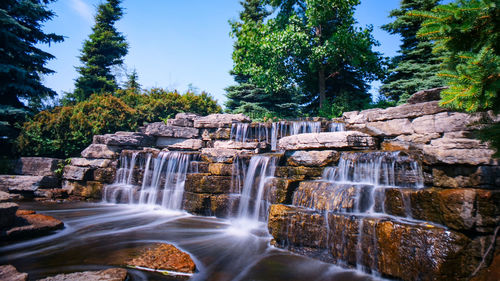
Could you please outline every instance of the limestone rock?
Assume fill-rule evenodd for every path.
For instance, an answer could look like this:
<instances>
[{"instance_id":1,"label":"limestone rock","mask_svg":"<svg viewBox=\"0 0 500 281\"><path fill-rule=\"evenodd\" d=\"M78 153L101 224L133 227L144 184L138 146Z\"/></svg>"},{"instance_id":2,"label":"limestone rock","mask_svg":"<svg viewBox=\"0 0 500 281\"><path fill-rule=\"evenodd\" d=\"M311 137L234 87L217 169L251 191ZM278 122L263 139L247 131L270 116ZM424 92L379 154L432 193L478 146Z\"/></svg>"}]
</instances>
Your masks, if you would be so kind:
<instances>
[{"instance_id":1,"label":"limestone rock","mask_svg":"<svg viewBox=\"0 0 500 281\"><path fill-rule=\"evenodd\" d=\"M465 187L472 187L489 188L500 187L500 166L480 166L458 165L444 165L440 166L436 166L432 168L432 172L433 186L438 187L456 188Z\"/></svg>"},{"instance_id":2,"label":"limestone rock","mask_svg":"<svg viewBox=\"0 0 500 281\"><path fill-rule=\"evenodd\" d=\"M298 151L288 152L286 153L288 165L295 166L317 166L321 167L329 165L338 161L340 156L339 152L333 150L313 151L302 151Z\"/></svg>"},{"instance_id":3,"label":"limestone rock","mask_svg":"<svg viewBox=\"0 0 500 281\"><path fill-rule=\"evenodd\" d=\"M227 128L231 127L232 123L237 123L239 122L248 123L252 122L250 118L242 114L213 114L200 118L194 121L194 128Z\"/></svg>"},{"instance_id":4,"label":"limestone rock","mask_svg":"<svg viewBox=\"0 0 500 281\"><path fill-rule=\"evenodd\" d=\"M27 281L28 279L28 274L26 273L22 273L18 272L16 268L14 266L10 265L1 265L0 268L0 280L11 281Z\"/></svg>"},{"instance_id":5,"label":"limestone rock","mask_svg":"<svg viewBox=\"0 0 500 281\"><path fill-rule=\"evenodd\" d=\"M92 172L90 168L86 167L81 167L68 165L64 167L63 172L62 178L64 179L75 180L86 180L91 178Z\"/></svg>"},{"instance_id":6,"label":"limestone rock","mask_svg":"<svg viewBox=\"0 0 500 281\"><path fill-rule=\"evenodd\" d=\"M429 164L456 164L479 165L497 165L499 161L492 158L494 151L490 149L459 149L449 148L431 145L426 145L423 147L423 151L427 156L424 160Z\"/></svg>"},{"instance_id":7,"label":"limestone rock","mask_svg":"<svg viewBox=\"0 0 500 281\"><path fill-rule=\"evenodd\" d=\"M461 131L465 131L470 130L476 128L472 126L484 121L485 113L481 113L471 114L456 112L443 112L433 115L427 115L416 118L413 120L411 125L413 130L417 133L421 134L426 133L443 133Z\"/></svg>"},{"instance_id":8,"label":"limestone rock","mask_svg":"<svg viewBox=\"0 0 500 281\"><path fill-rule=\"evenodd\" d=\"M351 131L345 131L343 132L333 132L302 134L294 135L282 138L279 141L279 148L285 150L294 150L317 149L370 149L376 147L376 139L364 133Z\"/></svg>"},{"instance_id":9,"label":"limestone rock","mask_svg":"<svg viewBox=\"0 0 500 281\"><path fill-rule=\"evenodd\" d=\"M0 229L4 229L5 228L13 225L15 221L16 217L16 212L18 208L18 205L14 203L0 203Z\"/></svg>"},{"instance_id":10,"label":"limestone rock","mask_svg":"<svg viewBox=\"0 0 500 281\"><path fill-rule=\"evenodd\" d=\"M0 191L0 203L8 202L11 201L11 197L9 193L2 191Z\"/></svg>"},{"instance_id":11,"label":"limestone rock","mask_svg":"<svg viewBox=\"0 0 500 281\"><path fill-rule=\"evenodd\" d=\"M142 147L151 146L153 143L153 137L141 133L133 132L116 132L115 134L95 135L93 138L93 144L101 144L113 146L131 146Z\"/></svg>"},{"instance_id":12,"label":"limestone rock","mask_svg":"<svg viewBox=\"0 0 500 281\"><path fill-rule=\"evenodd\" d=\"M59 274L51 277L47 277L39 280L40 281L70 281L68 280L75 281L123 281L127 280L127 276L128 274L126 269L120 268L111 268L106 270L94 271L77 272L73 273Z\"/></svg>"},{"instance_id":13,"label":"limestone rock","mask_svg":"<svg viewBox=\"0 0 500 281\"><path fill-rule=\"evenodd\" d=\"M39 189L34 192L34 196L52 200L59 199L64 199L68 197L67 191L61 188L53 188L49 189Z\"/></svg>"},{"instance_id":14,"label":"limestone rock","mask_svg":"<svg viewBox=\"0 0 500 281\"><path fill-rule=\"evenodd\" d=\"M96 159L76 158L71 158L71 165L74 166L84 167L97 168L105 168L111 165L111 160L107 159Z\"/></svg>"},{"instance_id":15,"label":"limestone rock","mask_svg":"<svg viewBox=\"0 0 500 281\"><path fill-rule=\"evenodd\" d=\"M195 128L189 127L171 126L166 124L162 122L156 122L154 123L148 124L145 130L145 134L158 137L164 137L183 138L187 139L192 138L196 138L199 134L199 130Z\"/></svg>"},{"instance_id":16,"label":"limestone rock","mask_svg":"<svg viewBox=\"0 0 500 281\"><path fill-rule=\"evenodd\" d=\"M423 144L427 144L431 142L433 140L441 137L441 134L437 133L423 133L425 134L421 134L401 135L399 136L394 139L395 141L399 141L412 143Z\"/></svg>"},{"instance_id":17,"label":"limestone rock","mask_svg":"<svg viewBox=\"0 0 500 281\"><path fill-rule=\"evenodd\" d=\"M140 255L128 261L126 265L144 267L157 270L166 270L187 273L194 273L196 269L196 265L188 254L178 249L174 246L170 244L155 244L144 249Z\"/></svg>"},{"instance_id":18,"label":"limestone rock","mask_svg":"<svg viewBox=\"0 0 500 281\"><path fill-rule=\"evenodd\" d=\"M168 119L167 121L167 125L172 126L189 127L193 127L194 125L194 120L195 120L201 117L200 116L196 114L192 113L177 113L174 119Z\"/></svg>"},{"instance_id":19,"label":"limestone rock","mask_svg":"<svg viewBox=\"0 0 500 281\"><path fill-rule=\"evenodd\" d=\"M203 146L203 141L200 139L188 139L181 142L171 145L168 146L168 149L171 150L200 150Z\"/></svg>"},{"instance_id":20,"label":"limestone rock","mask_svg":"<svg viewBox=\"0 0 500 281\"><path fill-rule=\"evenodd\" d=\"M82 151L81 155L83 158L106 159L114 159L118 157L119 155L119 149L115 147L106 145L104 144L92 144L84 150Z\"/></svg>"},{"instance_id":21,"label":"limestone rock","mask_svg":"<svg viewBox=\"0 0 500 281\"><path fill-rule=\"evenodd\" d=\"M208 169L207 173L209 173L213 175L226 176L231 176L233 173L233 165L229 164L221 163L209 163L208 165Z\"/></svg>"},{"instance_id":22,"label":"limestone rock","mask_svg":"<svg viewBox=\"0 0 500 281\"><path fill-rule=\"evenodd\" d=\"M100 168L95 170L94 170L92 178L93 180L109 184L115 182L116 170L115 168Z\"/></svg>"},{"instance_id":23,"label":"limestone rock","mask_svg":"<svg viewBox=\"0 0 500 281\"><path fill-rule=\"evenodd\" d=\"M277 167L276 168L275 174L277 177L288 178L298 179L313 178L319 178L322 176L323 168L319 167L308 167L300 166L296 167L292 166L279 166Z\"/></svg>"},{"instance_id":24,"label":"limestone rock","mask_svg":"<svg viewBox=\"0 0 500 281\"><path fill-rule=\"evenodd\" d=\"M54 172L58 167L58 165L62 160L54 158L38 157L21 157L17 162L15 169L15 173L20 175L43 176L55 176Z\"/></svg>"},{"instance_id":25,"label":"limestone rock","mask_svg":"<svg viewBox=\"0 0 500 281\"><path fill-rule=\"evenodd\" d=\"M414 104L432 101L439 101L441 98L440 94L442 90L449 88L447 87L440 87L436 88L424 90L419 91L411 95L411 96L407 101L408 104Z\"/></svg>"},{"instance_id":26,"label":"limestone rock","mask_svg":"<svg viewBox=\"0 0 500 281\"><path fill-rule=\"evenodd\" d=\"M396 119L380 121L366 123L366 127L370 129L371 131L376 132L380 136L389 136L408 135L413 133L414 131L412 130L411 123L409 119L403 118L405 119Z\"/></svg>"},{"instance_id":27,"label":"limestone rock","mask_svg":"<svg viewBox=\"0 0 500 281\"><path fill-rule=\"evenodd\" d=\"M249 150L253 150L257 148L262 148L262 145L265 149L265 143L262 144L258 142L246 142L226 141L215 141L214 146L214 148L219 149L236 149L240 150L243 149Z\"/></svg>"},{"instance_id":28,"label":"limestone rock","mask_svg":"<svg viewBox=\"0 0 500 281\"><path fill-rule=\"evenodd\" d=\"M102 199L102 190L104 186L102 182L94 181L88 181L84 182L76 181L64 180L62 186L63 189L67 190L68 194L71 195L80 196L85 198L98 199Z\"/></svg>"},{"instance_id":29,"label":"limestone rock","mask_svg":"<svg viewBox=\"0 0 500 281\"><path fill-rule=\"evenodd\" d=\"M31 238L47 234L59 229L62 229L64 226L63 222L50 216L45 215L41 214L37 214L33 211L19 210L16 213L16 221L13 227L7 229L0 234L0 238L6 239L7 240L25 238Z\"/></svg>"},{"instance_id":30,"label":"limestone rock","mask_svg":"<svg viewBox=\"0 0 500 281\"><path fill-rule=\"evenodd\" d=\"M208 174L188 174L186 178L185 187L185 191L189 192L198 193L205 193L212 194L227 193L231 190L231 176L216 176Z\"/></svg>"},{"instance_id":31,"label":"limestone rock","mask_svg":"<svg viewBox=\"0 0 500 281\"><path fill-rule=\"evenodd\" d=\"M214 163L215 162L228 163L232 163L234 158L242 151L231 149L207 148L203 148L201 152L201 157L203 161Z\"/></svg>"},{"instance_id":32,"label":"limestone rock","mask_svg":"<svg viewBox=\"0 0 500 281\"><path fill-rule=\"evenodd\" d=\"M4 175L0 175L0 191L8 191L16 193L31 193L40 188L56 188L60 186L59 179L55 177L51 176L24 176Z\"/></svg>"},{"instance_id":33,"label":"limestone rock","mask_svg":"<svg viewBox=\"0 0 500 281\"><path fill-rule=\"evenodd\" d=\"M180 138L168 137L156 137L156 142L155 146L161 148L168 148L169 146L184 142L185 141L189 139Z\"/></svg>"}]
</instances>

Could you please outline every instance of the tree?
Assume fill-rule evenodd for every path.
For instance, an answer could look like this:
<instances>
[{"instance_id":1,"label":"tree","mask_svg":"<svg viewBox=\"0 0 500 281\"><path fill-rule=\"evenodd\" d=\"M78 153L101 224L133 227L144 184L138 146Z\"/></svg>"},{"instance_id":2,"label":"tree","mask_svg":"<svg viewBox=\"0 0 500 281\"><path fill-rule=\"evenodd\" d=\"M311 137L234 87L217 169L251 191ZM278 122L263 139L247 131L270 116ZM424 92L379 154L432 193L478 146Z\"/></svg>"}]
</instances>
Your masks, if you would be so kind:
<instances>
[{"instance_id":1,"label":"tree","mask_svg":"<svg viewBox=\"0 0 500 281\"><path fill-rule=\"evenodd\" d=\"M369 81L382 77L384 73L380 54L373 51L372 47L377 44L371 35L371 28L362 29L354 27L354 7L359 4L359 0L268 0L267 3L276 10L276 16L266 18L265 24L259 27L256 33L247 35L241 40L244 44L245 60L235 64L235 71L250 76L250 81L274 95L282 96L292 101L292 94L298 91L303 94L302 104L312 113L317 112L320 107L326 106L327 101L335 102L336 96L347 94L353 99L361 98L363 100L370 96L367 92Z\"/></svg>"},{"instance_id":2,"label":"tree","mask_svg":"<svg viewBox=\"0 0 500 281\"><path fill-rule=\"evenodd\" d=\"M42 29L42 24L51 19L55 14L47 9L47 5L54 0L3 0L0 4L0 45L0 102L2 106L11 106L15 108L24 108L22 101L26 101L31 108L36 109L44 98L56 96L56 92L42 84L41 79L42 75L54 73L54 71L45 67L46 63L55 56L38 48L36 44L46 44L63 41L63 37L52 33L45 33Z\"/></svg>"},{"instance_id":3,"label":"tree","mask_svg":"<svg viewBox=\"0 0 500 281\"><path fill-rule=\"evenodd\" d=\"M127 80L125 83L125 89L132 90L138 93L140 92L141 88L141 86L138 81L139 79L136 69L134 67L134 69L131 73L127 75Z\"/></svg>"},{"instance_id":4,"label":"tree","mask_svg":"<svg viewBox=\"0 0 500 281\"><path fill-rule=\"evenodd\" d=\"M439 75L445 78L450 88L441 92L441 105L469 112L492 110L496 113L500 113L500 8L497 0L458 0L453 3L438 6L430 11L416 11L410 15L425 19L422 27L416 35L435 42L434 49L438 51L442 49L449 51L442 59L442 66L443 70ZM500 156L500 122L483 131L483 136L490 139L497 150L497 156Z\"/></svg>"},{"instance_id":5,"label":"tree","mask_svg":"<svg viewBox=\"0 0 500 281\"><path fill-rule=\"evenodd\" d=\"M438 5L441 0L402 0L400 8L390 11L390 16L396 19L392 22L381 27L392 34L399 34L402 38L402 43L400 46L399 55L392 58L389 69L389 74L380 89L380 92L390 99L395 101L402 100L403 103L412 94L420 90L428 89L443 86L445 82L443 78L436 75L439 70L440 61L438 55L432 53L432 42L425 38L417 38L417 33L424 19L411 16L407 13L417 10L424 11L429 11Z\"/></svg>"},{"instance_id":6,"label":"tree","mask_svg":"<svg viewBox=\"0 0 500 281\"><path fill-rule=\"evenodd\" d=\"M112 72L112 67L122 65L124 56L128 53L128 45L123 35L117 31L114 25L123 15L123 11L120 5L122 0L107 0L106 2L99 5L95 19L95 24L92 29L92 34L89 35L89 39L85 41L80 59L84 66L77 67L80 76L76 81L74 93L69 96L76 101L80 101L87 100L93 93L113 92L118 88L116 79Z\"/></svg>"}]
</instances>

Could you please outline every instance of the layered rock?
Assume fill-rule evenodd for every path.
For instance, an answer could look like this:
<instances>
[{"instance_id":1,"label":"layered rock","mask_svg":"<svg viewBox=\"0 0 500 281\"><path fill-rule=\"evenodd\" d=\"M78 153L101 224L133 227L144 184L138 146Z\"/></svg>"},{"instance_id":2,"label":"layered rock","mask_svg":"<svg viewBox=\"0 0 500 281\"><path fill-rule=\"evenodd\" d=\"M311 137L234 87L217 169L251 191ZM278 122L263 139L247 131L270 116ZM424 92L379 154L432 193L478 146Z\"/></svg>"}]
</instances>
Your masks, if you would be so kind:
<instances>
[{"instance_id":1,"label":"layered rock","mask_svg":"<svg viewBox=\"0 0 500 281\"><path fill-rule=\"evenodd\" d=\"M128 280L128 273L126 269L120 268L112 268L98 271L88 271L71 273L59 274L54 276L43 278L38 281L65 281L69 280L76 281L104 281L102 280L111 281L123 281Z\"/></svg>"},{"instance_id":2,"label":"layered rock","mask_svg":"<svg viewBox=\"0 0 500 281\"><path fill-rule=\"evenodd\" d=\"M139 255L125 262L128 266L145 268L157 270L163 270L186 273L194 273L196 269L196 266L194 262L188 254L178 249L174 246L170 244L155 244L141 249Z\"/></svg>"},{"instance_id":3,"label":"layered rock","mask_svg":"<svg viewBox=\"0 0 500 281\"><path fill-rule=\"evenodd\" d=\"M292 150L319 149L340 149L344 150L349 149L371 149L376 148L377 143L376 139L364 133L352 131L346 132L315 133L293 135L279 139L279 148L287 151Z\"/></svg>"},{"instance_id":4,"label":"layered rock","mask_svg":"<svg viewBox=\"0 0 500 281\"><path fill-rule=\"evenodd\" d=\"M1 265L0 268L0 280L17 281L27 281L28 279L28 274L26 273L22 273L18 272L16 268L14 266L10 265Z\"/></svg>"},{"instance_id":5,"label":"layered rock","mask_svg":"<svg viewBox=\"0 0 500 281\"><path fill-rule=\"evenodd\" d=\"M38 214L34 211L24 210L16 210L14 218L10 218L7 225L5 225L0 229L4 229L0 232L0 240L12 240L17 239L32 238L43 235L49 234L56 230L64 228L63 222L48 215ZM17 209L17 204L10 207ZM12 216L12 212L9 210L9 216ZM12 203L1 203L4 204L14 204Z\"/></svg>"}]
</instances>

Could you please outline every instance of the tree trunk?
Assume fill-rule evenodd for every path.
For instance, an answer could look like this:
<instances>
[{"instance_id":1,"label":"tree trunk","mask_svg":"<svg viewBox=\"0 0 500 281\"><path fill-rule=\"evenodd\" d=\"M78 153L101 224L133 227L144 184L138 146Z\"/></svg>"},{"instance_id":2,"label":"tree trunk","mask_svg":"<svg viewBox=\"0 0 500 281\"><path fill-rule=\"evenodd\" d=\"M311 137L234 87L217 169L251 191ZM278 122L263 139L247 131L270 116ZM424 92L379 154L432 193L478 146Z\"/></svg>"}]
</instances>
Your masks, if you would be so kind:
<instances>
[{"instance_id":1,"label":"tree trunk","mask_svg":"<svg viewBox=\"0 0 500 281\"><path fill-rule=\"evenodd\" d=\"M319 94L320 108L321 108L325 105L326 99L326 89L325 82L326 82L324 65L320 65L318 73L318 82Z\"/></svg>"}]
</instances>

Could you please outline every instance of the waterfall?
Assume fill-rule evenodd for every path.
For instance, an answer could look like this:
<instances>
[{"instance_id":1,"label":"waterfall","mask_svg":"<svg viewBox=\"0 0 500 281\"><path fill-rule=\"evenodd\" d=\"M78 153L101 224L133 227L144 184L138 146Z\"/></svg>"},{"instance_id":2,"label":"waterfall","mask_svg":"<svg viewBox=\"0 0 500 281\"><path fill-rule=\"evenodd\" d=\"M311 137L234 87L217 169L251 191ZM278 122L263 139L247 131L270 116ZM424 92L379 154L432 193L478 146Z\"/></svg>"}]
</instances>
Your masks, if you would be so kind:
<instances>
[{"instance_id":1,"label":"waterfall","mask_svg":"<svg viewBox=\"0 0 500 281\"><path fill-rule=\"evenodd\" d=\"M260 220L266 220L268 208L267 194L265 187L268 180L275 176L274 175L276 164L276 158L268 156L253 156L251 159L244 177L243 186L241 193L237 218L256 222Z\"/></svg>"},{"instance_id":2,"label":"waterfall","mask_svg":"<svg viewBox=\"0 0 500 281\"><path fill-rule=\"evenodd\" d=\"M232 140L238 142L246 142L248 137L249 131L249 123L233 123L231 127L230 136L230 140Z\"/></svg>"},{"instance_id":3,"label":"waterfall","mask_svg":"<svg viewBox=\"0 0 500 281\"><path fill-rule=\"evenodd\" d=\"M334 122L329 124L329 132L334 132L345 131L345 124L340 122Z\"/></svg>"},{"instance_id":4,"label":"waterfall","mask_svg":"<svg viewBox=\"0 0 500 281\"><path fill-rule=\"evenodd\" d=\"M138 152L133 154L130 162L127 156L121 156L121 167L117 172L117 182L105 188L103 200L107 202L116 203L123 203L160 206L167 209L180 211L184 192L184 185L189 166L193 155L180 152L160 152L157 157L153 157L150 153L144 160L144 166L141 187L133 185L134 169L135 171Z\"/></svg>"},{"instance_id":5,"label":"waterfall","mask_svg":"<svg viewBox=\"0 0 500 281\"><path fill-rule=\"evenodd\" d=\"M308 133L317 133L321 132L321 122L305 121L283 121L279 122L273 122L271 129L271 151L277 151L277 145L278 139L287 136Z\"/></svg>"}]
</instances>

